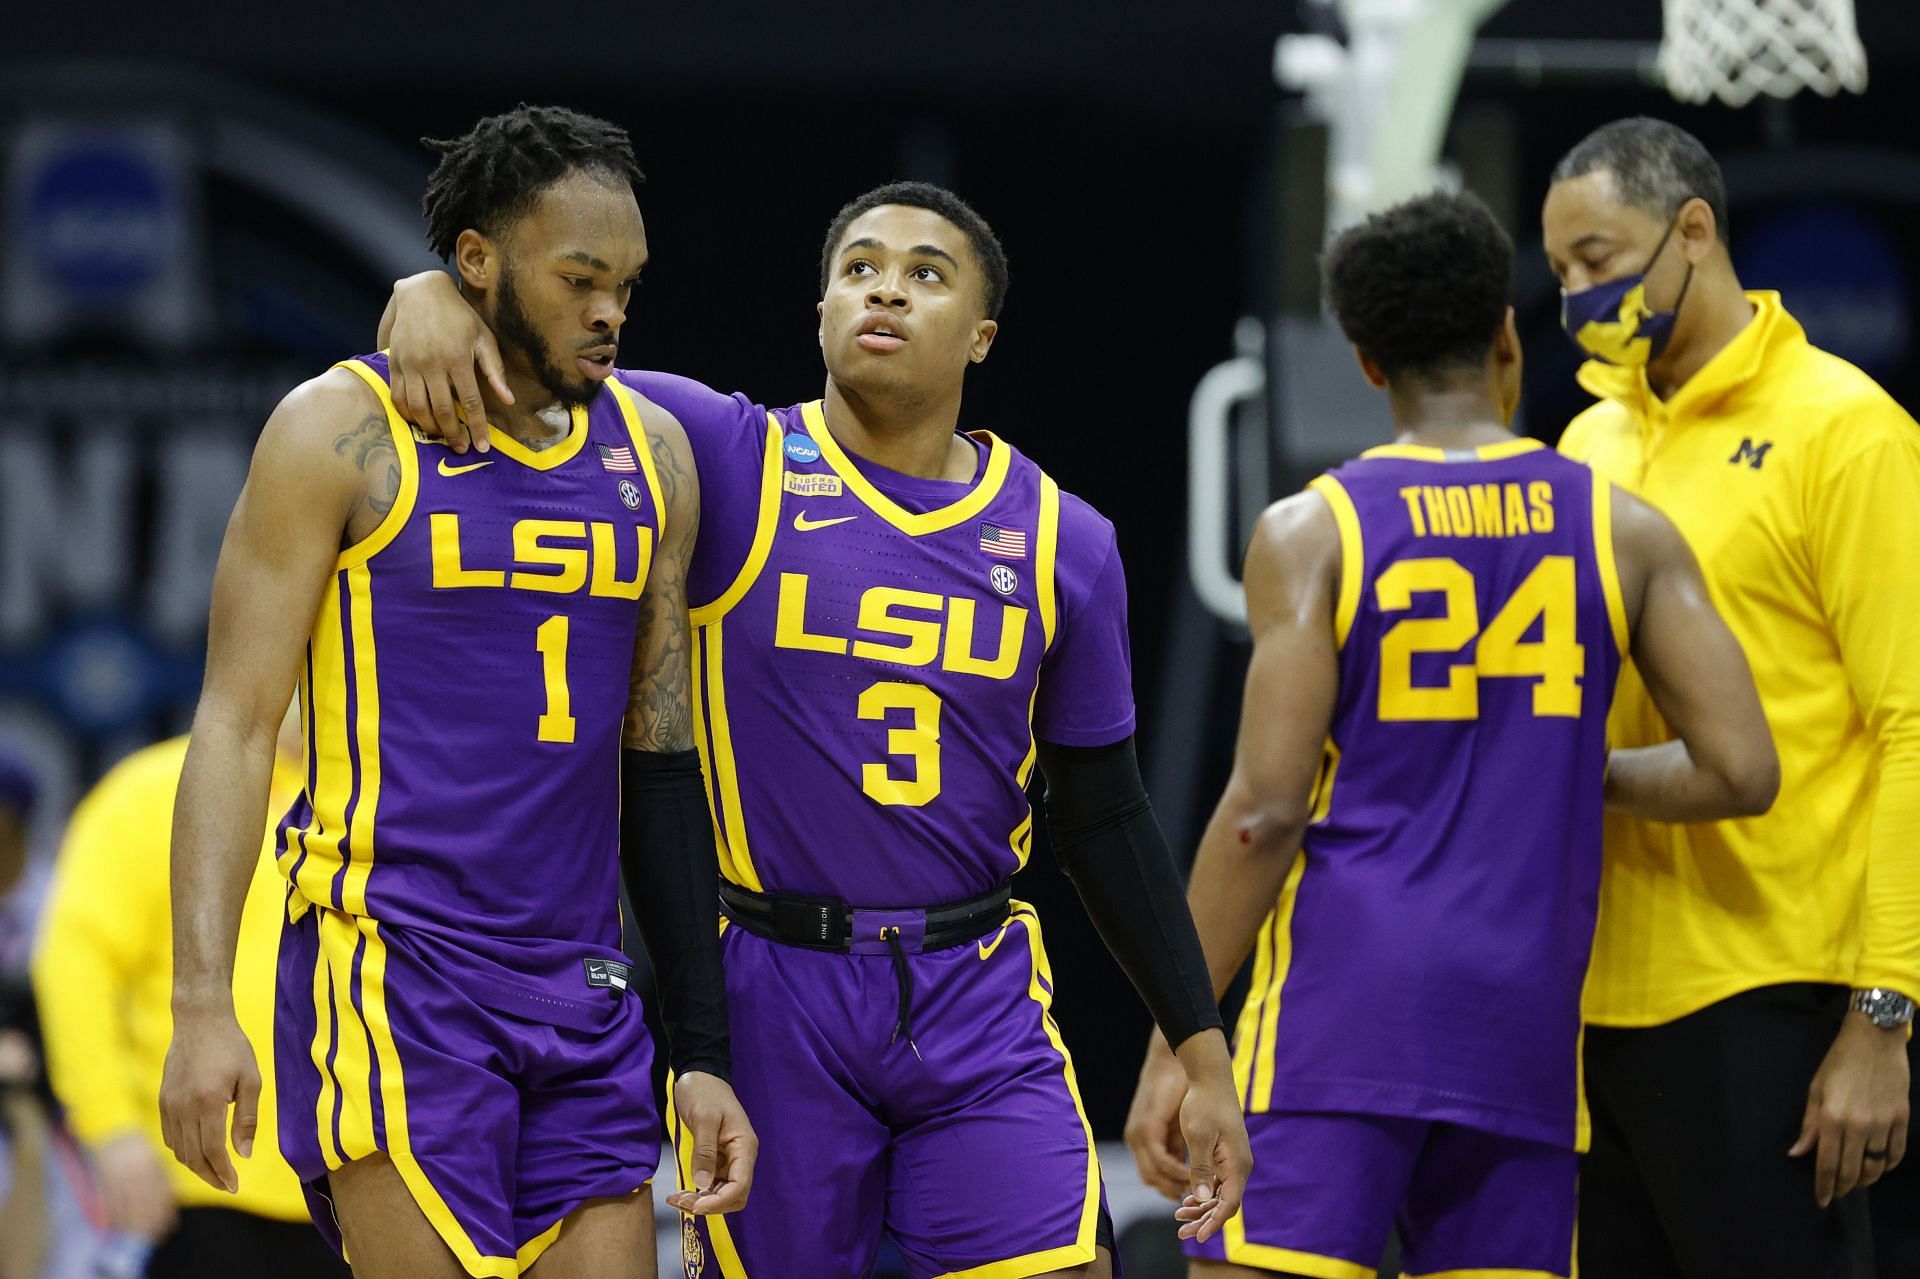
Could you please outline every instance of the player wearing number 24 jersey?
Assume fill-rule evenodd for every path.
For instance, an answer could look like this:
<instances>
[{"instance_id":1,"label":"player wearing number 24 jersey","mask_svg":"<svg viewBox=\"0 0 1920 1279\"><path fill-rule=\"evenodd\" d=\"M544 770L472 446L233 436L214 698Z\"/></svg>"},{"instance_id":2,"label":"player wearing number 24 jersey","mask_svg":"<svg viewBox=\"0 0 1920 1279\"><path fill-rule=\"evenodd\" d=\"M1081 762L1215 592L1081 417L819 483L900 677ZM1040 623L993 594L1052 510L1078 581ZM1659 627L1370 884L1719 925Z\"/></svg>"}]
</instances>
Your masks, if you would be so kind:
<instances>
[{"instance_id":1,"label":"player wearing number 24 jersey","mask_svg":"<svg viewBox=\"0 0 1920 1279\"><path fill-rule=\"evenodd\" d=\"M1189 894L1218 987L1253 953L1252 988L1235 1032L1235 1069L1258 1160L1242 1216L1191 1254L1195 1276L1259 1270L1324 1277L1369 1274L1397 1224L1409 1274L1570 1275L1578 1154L1587 1141L1579 1081L1580 997L1595 923L1603 802L1663 820L1698 820L1765 810L1777 785L1777 764L1744 656L1712 605L1690 552L1666 519L1586 469L1506 429L1518 397L1520 356L1509 305L1513 248L1484 206L1467 196L1431 195L1394 208L1341 236L1325 262L1328 297L1370 381L1388 391L1399 438L1332 471L1261 517L1245 570L1254 649L1233 776L1203 839ZM1604 728L1617 670L1631 653L1680 740L1608 756ZM1164 1183L1164 1067L1150 1057L1128 1132L1146 1174Z\"/></svg>"}]
</instances>

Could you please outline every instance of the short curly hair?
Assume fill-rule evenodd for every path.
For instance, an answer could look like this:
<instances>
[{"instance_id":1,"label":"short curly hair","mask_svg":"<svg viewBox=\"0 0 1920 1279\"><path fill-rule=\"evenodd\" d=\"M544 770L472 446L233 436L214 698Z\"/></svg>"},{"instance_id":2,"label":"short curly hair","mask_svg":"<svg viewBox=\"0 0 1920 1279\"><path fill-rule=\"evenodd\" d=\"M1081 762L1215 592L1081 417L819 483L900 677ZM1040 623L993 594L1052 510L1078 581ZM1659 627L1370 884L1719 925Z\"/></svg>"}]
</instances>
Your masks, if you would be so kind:
<instances>
[{"instance_id":1,"label":"short curly hair","mask_svg":"<svg viewBox=\"0 0 1920 1279\"><path fill-rule=\"evenodd\" d=\"M479 120L466 134L454 139L421 138L421 143L441 156L422 199L429 247L444 260L450 260L460 233L470 227L494 239L534 207L544 190L573 171L584 171L637 189L644 180L626 131L608 122L566 108L521 104L511 111Z\"/></svg>"},{"instance_id":2,"label":"short curly hair","mask_svg":"<svg viewBox=\"0 0 1920 1279\"><path fill-rule=\"evenodd\" d=\"M1322 256L1324 296L1348 339L1394 382L1410 376L1427 382L1486 361L1510 304L1514 263L1514 245L1486 205L1471 194L1435 192L1398 204L1341 233Z\"/></svg>"},{"instance_id":3,"label":"short curly hair","mask_svg":"<svg viewBox=\"0 0 1920 1279\"><path fill-rule=\"evenodd\" d=\"M986 278L985 316L997 319L1009 288L1008 262L1002 244L983 217L955 193L927 182L899 181L872 189L841 208L827 230L820 262L820 286L823 297L833 274L833 259L846 230L854 220L880 206L895 205L927 209L951 223L964 233Z\"/></svg>"}]
</instances>

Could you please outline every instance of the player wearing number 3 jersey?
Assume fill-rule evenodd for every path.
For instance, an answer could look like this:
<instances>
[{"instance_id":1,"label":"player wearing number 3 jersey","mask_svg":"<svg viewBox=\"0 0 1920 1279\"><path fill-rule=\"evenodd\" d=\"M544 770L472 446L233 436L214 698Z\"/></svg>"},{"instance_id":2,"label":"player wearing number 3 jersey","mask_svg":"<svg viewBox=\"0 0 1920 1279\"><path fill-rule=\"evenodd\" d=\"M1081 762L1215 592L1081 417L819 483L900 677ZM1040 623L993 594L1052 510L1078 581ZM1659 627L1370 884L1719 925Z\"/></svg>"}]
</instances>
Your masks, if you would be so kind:
<instances>
[{"instance_id":1,"label":"player wearing number 3 jersey","mask_svg":"<svg viewBox=\"0 0 1920 1279\"><path fill-rule=\"evenodd\" d=\"M1094 918L1180 1054L1195 1203L1186 1229L1210 1235L1236 1211L1247 1151L1220 1019L1178 880L1134 764L1124 580L1111 525L994 433L957 431L964 372L989 353L1006 284L1005 259L986 222L951 193L918 183L871 191L842 210L825 242L818 337L829 375L823 399L775 410L661 373L620 375L687 426L706 511L690 572L698 737L719 837L724 958L739 1092L765 1142L753 1200L742 1213L687 1227L688 1272L739 1278L870 1275L883 1231L895 1238L915 1279L1108 1274L1098 1163L1069 1058L1050 1013L1052 978L1034 909L1010 898L1008 881L1028 858L1034 818L1024 788L1043 771L1053 843ZM408 289L397 307L393 352L415 371L429 365L406 336L449 303ZM457 315L426 327L461 332Z\"/></svg>"},{"instance_id":2,"label":"player wearing number 3 jersey","mask_svg":"<svg viewBox=\"0 0 1920 1279\"><path fill-rule=\"evenodd\" d=\"M1508 297L1513 248L1488 211L1471 197L1434 195L1399 206L1342 235L1325 262L1328 297L1371 383L1387 389L1399 437L1322 477L1263 515L1246 560L1254 649L1233 776L1205 835L1189 893L1217 987L1254 952L1253 986L1236 1030L1235 1067L1257 1160L1242 1216L1211 1243L1190 1247L1196 1277L1264 1270L1334 1279L1370 1275L1397 1223L1409 1275L1567 1276L1572 1270L1577 1153L1587 1142L1579 1082L1580 997L1595 922L1603 800L1652 818L1694 820L1765 810L1777 783L1777 763L1743 654L1713 608L1691 555L1668 521L1586 469L1506 430L1518 398L1520 358ZM1604 728L1618 666L1631 653L1680 741L1608 756ZM1163 1065L1150 1056L1128 1135L1149 1176L1163 1181Z\"/></svg>"}]
</instances>

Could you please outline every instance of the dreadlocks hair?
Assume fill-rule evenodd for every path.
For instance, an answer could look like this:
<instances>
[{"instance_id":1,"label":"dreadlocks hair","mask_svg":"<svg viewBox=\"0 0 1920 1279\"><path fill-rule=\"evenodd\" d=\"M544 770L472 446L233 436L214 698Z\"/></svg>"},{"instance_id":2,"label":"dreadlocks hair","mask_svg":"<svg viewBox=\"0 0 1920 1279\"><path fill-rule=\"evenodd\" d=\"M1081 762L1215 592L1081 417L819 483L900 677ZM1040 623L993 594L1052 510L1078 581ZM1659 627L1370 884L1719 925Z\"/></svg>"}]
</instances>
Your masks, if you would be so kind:
<instances>
[{"instance_id":1,"label":"dreadlocks hair","mask_svg":"<svg viewBox=\"0 0 1920 1279\"><path fill-rule=\"evenodd\" d=\"M827 230L821 257L821 289L823 296L832 278L835 253L851 222L880 206L894 205L927 209L954 225L966 236L974 256L985 275L985 309L987 318L997 319L1010 285L1007 259L1001 243L984 218L956 194L944 188L918 181L897 181L873 189L841 207Z\"/></svg>"},{"instance_id":2,"label":"dreadlocks hair","mask_svg":"<svg viewBox=\"0 0 1920 1279\"><path fill-rule=\"evenodd\" d=\"M512 111L480 119L465 135L451 139L421 138L422 144L440 156L422 201L430 248L444 260L450 260L460 233L469 227L495 239L535 205L544 190L576 169L636 189L644 180L626 131L605 121L566 108L521 104Z\"/></svg>"},{"instance_id":3,"label":"dreadlocks hair","mask_svg":"<svg viewBox=\"0 0 1920 1279\"><path fill-rule=\"evenodd\" d=\"M1511 295L1514 258L1513 244L1487 206L1472 194L1435 192L1397 204L1342 232L1325 253L1322 264L1325 297L1346 336L1394 382L1405 376L1430 384L1485 361L1502 326Z\"/></svg>"}]
</instances>

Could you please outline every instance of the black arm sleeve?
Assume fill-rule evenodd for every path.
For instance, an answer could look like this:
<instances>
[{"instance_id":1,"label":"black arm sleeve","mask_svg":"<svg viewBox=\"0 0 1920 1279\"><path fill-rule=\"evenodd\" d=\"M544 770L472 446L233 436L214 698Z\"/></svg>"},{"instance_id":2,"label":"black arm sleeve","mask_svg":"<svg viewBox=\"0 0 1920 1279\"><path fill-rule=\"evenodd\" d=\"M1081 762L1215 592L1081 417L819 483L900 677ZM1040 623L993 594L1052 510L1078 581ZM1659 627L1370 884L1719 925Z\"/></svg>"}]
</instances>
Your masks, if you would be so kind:
<instances>
[{"instance_id":1,"label":"black arm sleeve","mask_svg":"<svg viewBox=\"0 0 1920 1279\"><path fill-rule=\"evenodd\" d=\"M1039 742L1037 755L1047 783L1045 806L1050 836L1062 869L1072 880L1093 923L1140 994L1169 1043L1176 1047L1196 1033L1223 1026L1201 945L1185 899L1184 887L1145 791L1131 737L1107 746L1081 749Z\"/></svg>"},{"instance_id":2,"label":"black arm sleeve","mask_svg":"<svg viewBox=\"0 0 1920 1279\"><path fill-rule=\"evenodd\" d=\"M656 979L670 1063L677 1076L699 1071L730 1080L731 1061L727 1011L718 937L718 871L713 832L695 751L664 753L622 750L620 849L621 867Z\"/></svg>"}]
</instances>

